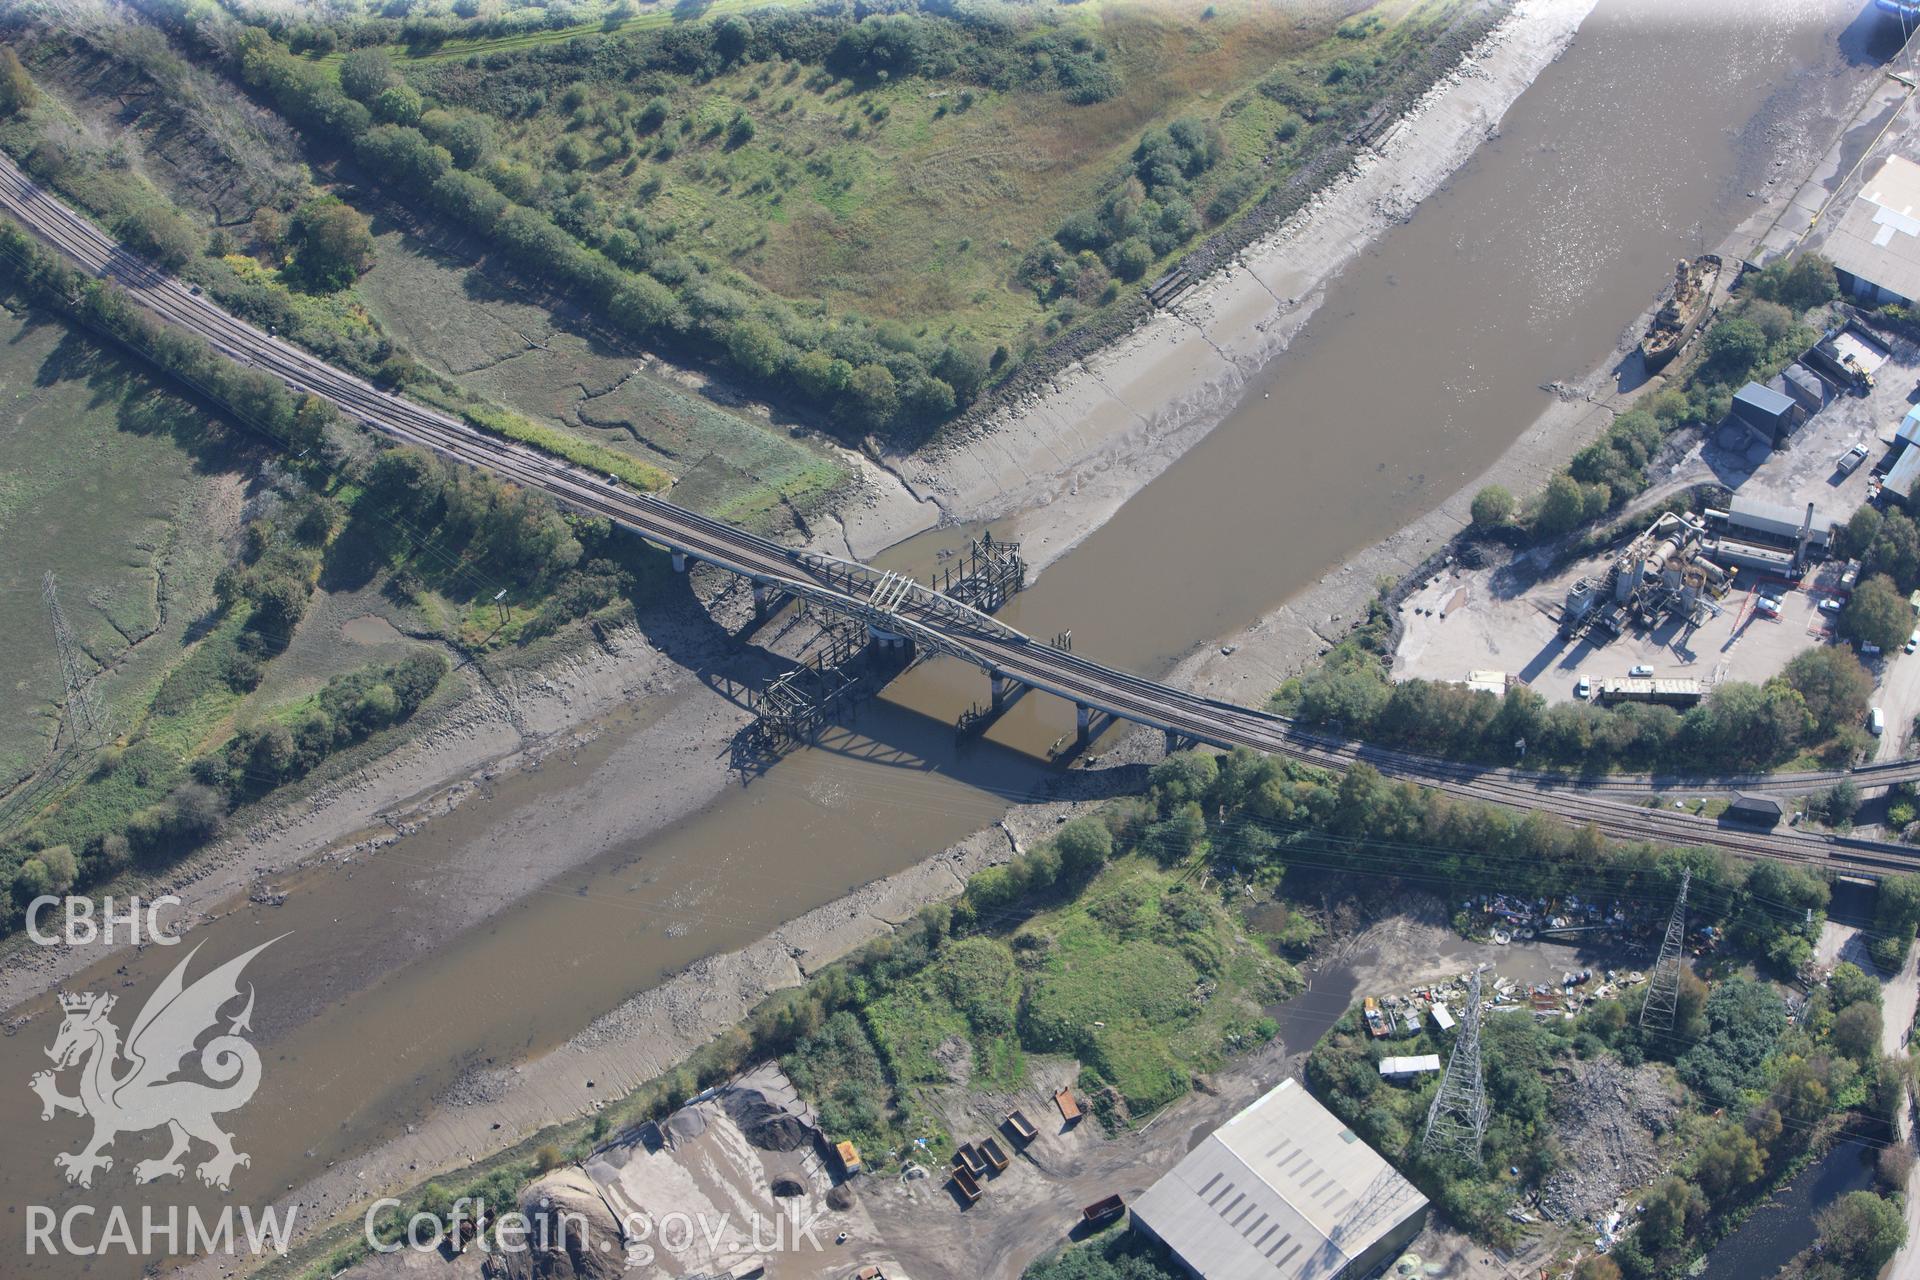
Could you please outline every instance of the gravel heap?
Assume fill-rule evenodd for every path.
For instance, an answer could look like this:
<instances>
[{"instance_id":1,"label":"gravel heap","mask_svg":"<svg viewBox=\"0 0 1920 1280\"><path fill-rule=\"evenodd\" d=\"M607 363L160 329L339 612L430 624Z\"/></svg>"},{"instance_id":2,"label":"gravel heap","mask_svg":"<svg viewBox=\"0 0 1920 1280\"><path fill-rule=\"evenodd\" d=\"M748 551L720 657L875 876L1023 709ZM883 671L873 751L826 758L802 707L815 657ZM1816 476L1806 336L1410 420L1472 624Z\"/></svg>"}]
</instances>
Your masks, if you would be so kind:
<instances>
[{"instance_id":1,"label":"gravel heap","mask_svg":"<svg viewBox=\"0 0 1920 1280\"><path fill-rule=\"evenodd\" d=\"M726 1091L721 1099L726 1112L753 1146L765 1150L783 1152L796 1150L810 1141L811 1132L805 1123L786 1109L771 1102L757 1090L734 1088Z\"/></svg>"}]
</instances>

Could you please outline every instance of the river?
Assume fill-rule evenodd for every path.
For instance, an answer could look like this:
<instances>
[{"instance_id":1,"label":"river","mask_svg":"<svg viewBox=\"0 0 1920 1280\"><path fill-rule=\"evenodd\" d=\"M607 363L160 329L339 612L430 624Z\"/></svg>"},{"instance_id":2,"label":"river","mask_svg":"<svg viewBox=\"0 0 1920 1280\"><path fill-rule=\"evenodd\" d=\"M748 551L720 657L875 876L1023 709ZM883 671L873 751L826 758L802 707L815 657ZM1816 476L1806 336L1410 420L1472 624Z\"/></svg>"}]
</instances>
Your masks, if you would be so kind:
<instances>
[{"instance_id":1,"label":"river","mask_svg":"<svg viewBox=\"0 0 1920 1280\"><path fill-rule=\"evenodd\" d=\"M1697 1280L1742 1280L1771 1276L1811 1244L1816 1234L1813 1220L1819 1212L1852 1191L1873 1188L1876 1146L1849 1138L1836 1141L1827 1154L1799 1174L1708 1253Z\"/></svg>"},{"instance_id":2,"label":"river","mask_svg":"<svg viewBox=\"0 0 1920 1280\"><path fill-rule=\"evenodd\" d=\"M1581 376L1661 288L1674 259L1716 243L1743 218L1768 163L1771 124L1858 77L1863 41L1858 5L1758 0L1725 9L1659 0L1602 0L1571 50L1521 97L1496 138L1410 220L1383 236L1337 281L1301 341L1260 378L1238 411L1016 601L1010 619L1036 635L1071 627L1080 652L1150 672L1269 610L1357 549L1380 539L1488 465L1543 408L1542 383ZM516 812L554 794L588 803L624 732L495 790L348 873L334 866L285 877L285 907L238 910L192 936L219 960L284 933L248 971L261 996L252 1021L266 1067L259 1095L232 1123L252 1161L234 1179L234 1204L273 1193L415 1124L450 1083L474 1065L511 1062L558 1043L605 1010L700 956L740 945L804 910L939 850L1045 784L1034 755L1071 729L1071 709L1026 697L983 744L955 753L951 718L985 693L979 673L935 661L913 671L850 730L785 762L672 829L601 858L439 949L418 944L411 923L449 892L439 871L451 851L478 840L513 858ZM121 1139L119 1164L92 1193L65 1186L50 1161L80 1136L78 1121L44 1124L26 1088L53 1034L48 1000L25 1030L0 1042L0 1126L9 1135L0 1172L10 1216L32 1205L184 1203L193 1181L136 1193L128 1169L158 1139ZM153 948L72 984L142 999L185 949ZM6 1275L79 1275L81 1262L35 1258L8 1263ZM135 1275L138 1264L98 1258L87 1275Z\"/></svg>"}]
</instances>

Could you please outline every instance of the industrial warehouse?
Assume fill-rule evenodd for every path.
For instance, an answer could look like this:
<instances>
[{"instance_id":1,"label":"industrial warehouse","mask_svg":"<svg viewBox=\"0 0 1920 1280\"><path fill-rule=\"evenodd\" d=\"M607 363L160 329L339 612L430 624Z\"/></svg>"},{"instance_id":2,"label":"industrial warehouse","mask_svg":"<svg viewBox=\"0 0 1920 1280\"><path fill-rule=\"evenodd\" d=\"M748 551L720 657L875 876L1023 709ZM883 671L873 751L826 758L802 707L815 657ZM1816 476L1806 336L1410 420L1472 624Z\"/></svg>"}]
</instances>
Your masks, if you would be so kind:
<instances>
[{"instance_id":1,"label":"industrial warehouse","mask_svg":"<svg viewBox=\"0 0 1920 1280\"><path fill-rule=\"evenodd\" d=\"M1206 1280L1323 1280L1369 1275L1403 1248L1421 1229L1428 1203L1425 1197L1295 1080L1288 1079L1222 1125L1157 1182L1132 1206L1135 1227L1163 1243L1189 1272Z\"/></svg>"},{"instance_id":2,"label":"industrial warehouse","mask_svg":"<svg viewBox=\"0 0 1920 1280\"><path fill-rule=\"evenodd\" d=\"M1920 220L1913 215L1920 206L1920 166L1900 155L1889 156L1852 201L1844 217L1829 236L1825 251L1832 258L1841 287L1866 302L1908 303L1920 296Z\"/></svg>"}]
</instances>

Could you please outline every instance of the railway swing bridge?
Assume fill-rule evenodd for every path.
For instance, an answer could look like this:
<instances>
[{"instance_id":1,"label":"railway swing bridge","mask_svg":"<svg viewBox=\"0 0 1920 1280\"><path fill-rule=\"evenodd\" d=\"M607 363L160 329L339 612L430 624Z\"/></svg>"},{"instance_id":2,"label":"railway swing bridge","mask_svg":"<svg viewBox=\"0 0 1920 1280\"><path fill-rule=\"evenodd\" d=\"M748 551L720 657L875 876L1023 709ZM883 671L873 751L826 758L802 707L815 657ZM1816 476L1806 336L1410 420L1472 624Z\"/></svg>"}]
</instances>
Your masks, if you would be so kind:
<instances>
[{"instance_id":1,"label":"railway swing bridge","mask_svg":"<svg viewBox=\"0 0 1920 1280\"><path fill-rule=\"evenodd\" d=\"M990 715L1027 689L1050 693L1076 706L1078 736L1083 743L1106 722L1125 721L1160 730L1170 743L1249 748L1339 770L1365 762L1391 777L1427 785L1466 798L1553 813L1617 839L1716 846L1742 856L1767 856L1865 875L1920 868L1920 851L1897 844L1810 833L1743 831L1676 810L1647 806L1646 794L1665 785L1711 790L1736 786L1811 791L1849 776L1864 787L1920 779L1920 761L1892 762L1851 771L1713 780L1581 777L1464 764L1359 744L1304 729L1284 717L1216 700L1096 663L1064 643L1036 641L991 614L1025 575L1015 548L976 549L976 572L947 577L942 588L862 564L788 546L680 507L397 396L252 326L116 243L102 229L32 182L10 160L0 155L0 208L89 275L113 281L130 300L166 324L199 336L220 356L270 373L293 392L325 399L344 415L387 437L490 472L584 514L605 518L669 552L678 569L696 560L747 578L763 611L785 596L861 625L880 647L948 656L976 667L990 678ZM801 698L790 727L805 733L809 715Z\"/></svg>"}]
</instances>

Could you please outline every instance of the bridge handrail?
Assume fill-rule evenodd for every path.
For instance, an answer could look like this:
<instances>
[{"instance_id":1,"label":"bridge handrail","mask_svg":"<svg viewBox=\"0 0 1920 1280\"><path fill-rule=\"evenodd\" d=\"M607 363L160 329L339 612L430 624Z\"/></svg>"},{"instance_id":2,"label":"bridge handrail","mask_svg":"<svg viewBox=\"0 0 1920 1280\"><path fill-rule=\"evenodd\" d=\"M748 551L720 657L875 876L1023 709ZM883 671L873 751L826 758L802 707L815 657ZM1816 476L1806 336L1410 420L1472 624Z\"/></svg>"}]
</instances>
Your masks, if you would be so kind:
<instances>
[{"instance_id":1,"label":"bridge handrail","mask_svg":"<svg viewBox=\"0 0 1920 1280\"><path fill-rule=\"evenodd\" d=\"M1006 643L1030 644L1032 639L1024 633L974 607L926 586L908 574L894 574L816 551L798 552L801 561L827 574L830 578L837 573L850 580L857 579L866 583L870 592L890 578L904 586L900 592L902 606L909 600L926 612L951 618ZM887 611L890 616L904 616L904 608L898 606Z\"/></svg>"}]
</instances>

